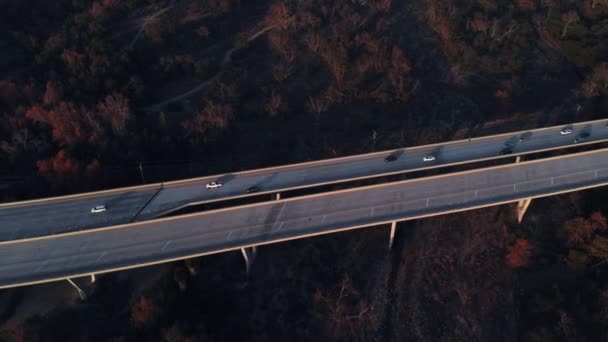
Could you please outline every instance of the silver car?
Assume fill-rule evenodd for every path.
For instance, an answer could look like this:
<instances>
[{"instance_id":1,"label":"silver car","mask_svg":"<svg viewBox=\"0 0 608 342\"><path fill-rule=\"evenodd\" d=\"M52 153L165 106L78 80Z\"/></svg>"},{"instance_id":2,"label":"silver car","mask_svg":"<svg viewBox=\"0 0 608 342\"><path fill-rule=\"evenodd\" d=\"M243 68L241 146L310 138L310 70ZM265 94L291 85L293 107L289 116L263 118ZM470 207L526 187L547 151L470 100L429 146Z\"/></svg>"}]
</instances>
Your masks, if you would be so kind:
<instances>
[{"instance_id":1,"label":"silver car","mask_svg":"<svg viewBox=\"0 0 608 342\"><path fill-rule=\"evenodd\" d=\"M91 209L91 213L100 213L106 211L106 206L104 205L97 205Z\"/></svg>"}]
</instances>

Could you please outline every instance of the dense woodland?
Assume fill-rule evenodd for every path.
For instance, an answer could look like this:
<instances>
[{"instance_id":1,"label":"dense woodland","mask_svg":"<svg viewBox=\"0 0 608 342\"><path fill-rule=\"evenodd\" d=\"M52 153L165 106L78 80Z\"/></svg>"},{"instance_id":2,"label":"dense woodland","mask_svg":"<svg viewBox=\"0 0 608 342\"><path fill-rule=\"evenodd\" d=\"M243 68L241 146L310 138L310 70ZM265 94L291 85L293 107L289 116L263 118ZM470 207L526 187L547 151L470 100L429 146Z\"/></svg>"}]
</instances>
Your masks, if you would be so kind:
<instances>
[{"instance_id":1,"label":"dense woodland","mask_svg":"<svg viewBox=\"0 0 608 342\"><path fill-rule=\"evenodd\" d=\"M605 117L608 106L608 0L270 0L254 1L232 0L0 0L0 201L11 201L289 163ZM395 248L387 252L385 228L369 229L263 247L249 277L245 276L239 254L229 253L155 268L156 280L143 286L128 276L112 274L101 278L93 297L25 318L13 318L26 289L6 290L0 308L0 338L9 341L231 341L235 340L444 341L602 341L608 339L608 193L602 188L534 201L522 225L517 223L512 204L401 224Z\"/></svg>"}]
</instances>

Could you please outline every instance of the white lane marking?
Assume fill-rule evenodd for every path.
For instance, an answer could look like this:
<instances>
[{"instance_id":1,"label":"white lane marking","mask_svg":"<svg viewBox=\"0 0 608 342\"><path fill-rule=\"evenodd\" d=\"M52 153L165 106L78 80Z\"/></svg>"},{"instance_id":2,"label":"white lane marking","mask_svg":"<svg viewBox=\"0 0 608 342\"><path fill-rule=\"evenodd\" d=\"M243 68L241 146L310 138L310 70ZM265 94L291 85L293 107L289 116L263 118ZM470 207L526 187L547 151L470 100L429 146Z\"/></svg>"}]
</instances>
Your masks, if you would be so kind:
<instances>
[{"instance_id":1,"label":"white lane marking","mask_svg":"<svg viewBox=\"0 0 608 342\"><path fill-rule=\"evenodd\" d=\"M171 241L170 239L169 242L168 240L162 248L161 251L164 251L170 243Z\"/></svg>"},{"instance_id":2,"label":"white lane marking","mask_svg":"<svg viewBox=\"0 0 608 342\"><path fill-rule=\"evenodd\" d=\"M430 198L427 198L426 201L426 207L429 207L429 204Z\"/></svg>"},{"instance_id":3,"label":"white lane marking","mask_svg":"<svg viewBox=\"0 0 608 342\"><path fill-rule=\"evenodd\" d=\"M281 222L277 230L281 230L284 224L284 222Z\"/></svg>"},{"instance_id":4,"label":"white lane marking","mask_svg":"<svg viewBox=\"0 0 608 342\"><path fill-rule=\"evenodd\" d=\"M104 252L95 260L98 261L104 257L107 253L108 252Z\"/></svg>"},{"instance_id":5,"label":"white lane marking","mask_svg":"<svg viewBox=\"0 0 608 342\"><path fill-rule=\"evenodd\" d=\"M327 215L323 215L321 222L321 224L325 222L326 218ZM373 212L373 207L372 210Z\"/></svg>"},{"instance_id":6,"label":"white lane marking","mask_svg":"<svg viewBox=\"0 0 608 342\"><path fill-rule=\"evenodd\" d=\"M372 207L371 209L370 216L373 216L374 215L374 211L375 207ZM325 215L324 218L325 220Z\"/></svg>"},{"instance_id":7,"label":"white lane marking","mask_svg":"<svg viewBox=\"0 0 608 342\"><path fill-rule=\"evenodd\" d=\"M48 260L47 260L43 262L36 268L37 269L33 272L36 272L43 268L48 264Z\"/></svg>"},{"instance_id":8,"label":"white lane marking","mask_svg":"<svg viewBox=\"0 0 608 342\"><path fill-rule=\"evenodd\" d=\"M227 237L227 240L230 240L232 236L233 232L231 231L230 231Z\"/></svg>"}]
</instances>

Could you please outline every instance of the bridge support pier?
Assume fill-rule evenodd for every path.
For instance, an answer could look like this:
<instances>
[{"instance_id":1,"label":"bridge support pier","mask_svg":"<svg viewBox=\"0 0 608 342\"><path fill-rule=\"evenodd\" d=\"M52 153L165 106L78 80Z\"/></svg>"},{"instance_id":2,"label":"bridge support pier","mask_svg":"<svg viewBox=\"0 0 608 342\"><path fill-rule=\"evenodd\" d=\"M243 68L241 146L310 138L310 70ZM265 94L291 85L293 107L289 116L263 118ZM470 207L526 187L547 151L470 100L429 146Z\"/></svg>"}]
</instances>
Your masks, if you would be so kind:
<instances>
[{"instance_id":1,"label":"bridge support pier","mask_svg":"<svg viewBox=\"0 0 608 342\"><path fill-rule=\"evenodd\" d=\"M252 265L255 258L257 254L257 246L254 246L250 248L241 248L241 251L243 256L245 260L246 268L246 273L249 274Z\"/></svg>"},{"instance_id":2,"label":"bridge support pier","mask_svg":"<svg viewBox=\"0 0 608 342\"><path fill-rule=\"evenodd\" d=\"M522 223L524 215L528 208L531 203L532 199L531 198L527 198L527 199L520 200L517 205L517 213L518 223ZM518 163L524 158L521 156L517 156L515 162Z\"/></svg>"},{"instance_id":3,"label":"bridge support pier","mask_svg":"<svg viewBox=\"0 0 608 342\"><path fill-rule=\"evenodd\" d=\"M527 198L529 199L520 200L517 205L518 222L521 223L523 219L524 215L528 208L531 203L532 199L531 198Z\"/></svg>"},{"instance_id":4,"label":"bridge support pier","mask_svg":"<svg viewBox=\"0 0 608 342\"><path fill-rule=\"evenodd\" d=\"M87 299L88 295L92 293L94 289L96 278L95 274L91 274L89 279L88 277L76 278L72 279L70 278L66 278L69 284L75 288L80 297L83 301Z\"/></svg>"},{"instance_id":5,"label":"bridge support pier","mask_svg":"<svg viewBox=\"0 0 608 342\"><path fill-rule=\"evenodd\" d=\"M395 235L397 222L396 221L392 221L394 222L391 222L391 227L389 240L389 244L388 249L391 250L394 241L394 237Z\"/></svg>"},{"instance_id":6,"label":"bridge support pier","mask_svg":"<svg viewBox=\"0 0 608 342\"><path fill-rule=\"evenodd\" d=\"M77 291L82 301L86 300L87 296L85 292L73 281L69 278L66 278L66 279Z\"/></svg>"},{"instance_id":7,"label":"bridge support pier","mask_svg":"<svg viewBox=\"0 0 608 342\"><path fill-rule=\"evenodd\" d=\"M281 194L278 192L274 194L273 197L274 200L280 200L281 198Z\"/></svg>"}]
</instances>

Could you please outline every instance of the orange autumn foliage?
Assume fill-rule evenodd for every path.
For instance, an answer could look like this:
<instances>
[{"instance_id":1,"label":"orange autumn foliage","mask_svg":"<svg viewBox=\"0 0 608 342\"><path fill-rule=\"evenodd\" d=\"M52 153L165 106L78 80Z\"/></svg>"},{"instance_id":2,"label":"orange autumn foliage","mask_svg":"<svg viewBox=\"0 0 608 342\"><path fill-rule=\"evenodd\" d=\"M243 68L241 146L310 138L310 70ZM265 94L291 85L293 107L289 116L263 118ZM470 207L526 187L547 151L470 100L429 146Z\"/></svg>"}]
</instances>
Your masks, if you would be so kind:
<instances>
[{"instance_id":1,"label":"orange autumn foliage","mask_svg":"<svg viewBox=\"0 0 608 342\"><path fill-rule=\"evenodd\" d=\"M508 247L508 253L506 257L506 262L509 267L515 269L524 267L529 264L533 249L532 245L528 241L524 239L517 239L516 243L512 246Z\"/></svg>"}]
</instances>

